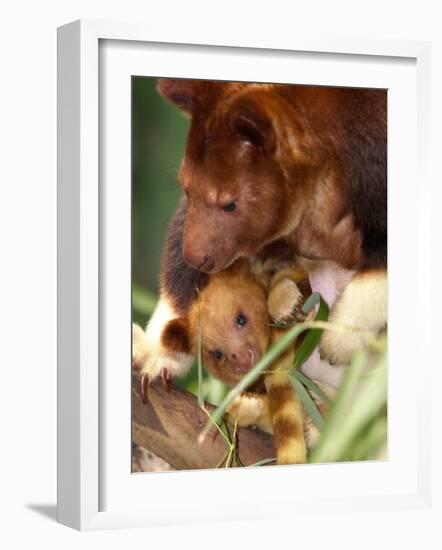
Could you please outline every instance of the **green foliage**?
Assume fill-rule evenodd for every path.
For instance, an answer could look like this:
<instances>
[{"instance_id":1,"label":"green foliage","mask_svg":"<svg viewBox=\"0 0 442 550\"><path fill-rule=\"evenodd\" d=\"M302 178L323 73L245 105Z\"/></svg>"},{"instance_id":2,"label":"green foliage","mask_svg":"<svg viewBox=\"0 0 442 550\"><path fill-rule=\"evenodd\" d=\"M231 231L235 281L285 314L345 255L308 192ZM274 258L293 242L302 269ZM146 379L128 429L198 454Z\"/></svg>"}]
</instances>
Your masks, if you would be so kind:
<instances>
[{"instance_id":1,"label":"green foliage","mask_svg":"<svg viewBox=\"0 0 442 550\"><path fill-rule=\"evenodd\" d=\"M309 392L306 390L307 386L303 384L299 378L295 375L289 377L295 390L304 407L304 408L307 413L312 419L315 424L319 430L323 429L325 422L317 406Z\"/></svg>"},{"instance_id":2,"label":"green foliage","mask_svg":"<svg viewBox=\"0 0 442 550\"><path fill-rule=\"evenodd\" d=\"M359 353L355 355L347 371L330 411L329 417L316 447L309 458L312 463L335 461L376 459L386 448L387 426L387 358L386 341L382 340L381 344L385 350L379 353L374 365L368 365L373 360L365 353Z\"/></svg>"},{"instance_id":3,"label":"green foliage","mask_svg":"<svg viewBox=\"0 0 442 550\"><path fill-rule=\"evenodd\" d=\"M183 153L188 125L188 121L177 108L171 107L156 91L157 78L133 77L132 82L132 303L133 321L144 327L153 311L157 299L161 257L168 225L178 205L181 193L177 181L177 174ZM194 386L198 379L196 369L192 369L184 381L180 381L181 386L195 392Z\"/></svg>"},{"instance_id":4,"label":"green foliage","mask_svg":"<svg viewBox=\"0 0 442 550\"><path fill-rule=\"evenodd\" d=\"M331 402L330 398L325 394L315 382L306 376L298 369L293 369L292 376L296 378L300 382L308 389L310 393L315 394L319 398L329 405Z\"/></svg>"},{"instance_id":5,"label":"green foliage","mask_svg":"<svg viewBox=\"0 0 442 550\"><path fill-rule=\"evenodd\" d=\"M156 91L157 78L133 77L132 82L132 212L132 239L133 279L139 286L157 294L160 262L166 229L178 205L180 193L177 183L177 172L182 157L188 125L187 119L176 109L167 104Z\"/></svg>"},{"instance_id":6,"label":"green foliage","mask_svg":"<svg viewBox=\"0 0 442 550\"><path fill-rule=\"evenodd\" d=\"M319 343L319 341L323 331L320 329L313 329L308 331L304 338L304 339L296 352L294 364L295 368L300 367L311 355ZM303 311L307 313L314 307L319 304L318 310L315 317L315 321L328 321L329 309L327 304L320 295L319 293L313 293L306 301L303 307Z\"/></svg>"},{"instance_id":7,"label":"green foliage","mask_svg":"<svg viewBox=\"0 0 442 550\"><path fill-rule=\"evenodd\" d=\"M148 290L139 286L137 283L132 283L132 306L134 311L140 315L146 316L150 316L153 312L157 303L157 299L155 295Z\"/></svg>"}]
</instances>

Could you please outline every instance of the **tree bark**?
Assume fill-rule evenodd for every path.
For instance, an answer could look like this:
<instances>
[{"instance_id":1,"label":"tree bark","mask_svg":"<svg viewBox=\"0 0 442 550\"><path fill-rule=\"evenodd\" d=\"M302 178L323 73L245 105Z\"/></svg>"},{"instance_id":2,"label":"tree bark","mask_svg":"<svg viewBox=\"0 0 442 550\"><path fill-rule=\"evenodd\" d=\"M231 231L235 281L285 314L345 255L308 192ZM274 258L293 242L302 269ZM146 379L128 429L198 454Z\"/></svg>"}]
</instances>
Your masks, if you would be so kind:
<instances>
[{"instance_id":1,"label":"tree bark","mask_svg":"<svg viewBox=\"0 0 442 550\"><path fill-rule=\"evenodd\" d=\"M147 404L143 403L140 396L139 379L135 374L132 379L132 438L133 442L151 451L177 469L182 470L216 468L226 454L226 442L221 433L214 437L217 430L213 428L203 443L198 444L198 437L209 419L206 413L199 407L196 396L173 385L167 393L160 381L150 385L147 394ZM272 437L258 429L241 427L238 431L238 452L241 462L246 466L265 459L274 458L275 454ZM214 406L207 404L208 410L213 410Z\"/></svg>"}]
</instances>

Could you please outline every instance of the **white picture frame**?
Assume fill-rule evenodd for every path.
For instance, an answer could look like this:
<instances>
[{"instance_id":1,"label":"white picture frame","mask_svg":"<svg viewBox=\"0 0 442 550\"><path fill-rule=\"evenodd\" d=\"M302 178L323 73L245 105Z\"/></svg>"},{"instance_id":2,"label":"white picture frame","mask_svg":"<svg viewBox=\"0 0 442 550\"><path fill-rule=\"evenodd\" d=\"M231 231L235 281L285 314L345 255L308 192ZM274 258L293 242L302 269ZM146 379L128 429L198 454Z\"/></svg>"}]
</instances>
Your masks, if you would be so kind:
<instances>
[{"instance_id":1,"label":"white picture frame","mask_svg":"<svg viewBox=\"0 0 442 550\"><path fill-rule=\"evenodd\" d=\"M417 87L416 102L417 126L414 130L414 150L407 156L412 170L415 159L418 178L406 171L403 182L409 177L410 185L404 185L403 210L418 205L417 230L408 237L418 251L418 261L409 267L408 278L404 275L404 283L390 298L390 309L398 309L407 282L423 289L410 299L409 313L420 311L421 318L430 319L431 257L431 239L428 210L432 193L427 167L430 111L430 43L334 37L323 38L283 37L269 45L264 38L248 39L207 40L202 31L200 36L187 37L185 29L171 36L156 35L152 29L139 25L114 22L78 21L59 28L58 34L58 374L58 521L81 530L255 518L261 518L268 502L283 501L304 514L325 509L332 503L335 511L345 512L356 507L362 511L427 507L431 500L430 433L427 420L430 416L430 401L424 390L430 374L431 358L428 353L418 380L404 381L403 392L416 398L416 407L409 411L413 435L413 457L401 474L393 459L388 466L367 464L364 476L381 474L392 479L397 472L397 482L383 492L375 489L364 494L354 491L354 478L360 475L353 465L308 466L303 470L291 468L269 468L244 472L221 472L230 476L221 478L214 471L184 472L128 477L130 470L121 477L122 483L149 486L150 493L159 496L154 505L141 506L131 491L120 488L110 507L103 500L103 483L117 476L126 456L107 444L104 416L108 414L102 392L113 392L122 380L102 386L101 373L102 302L108 300L103 285L103 232L111 231L111 226L99 222L102 209L124 204L115 197L103 204L103 189L100 180L100 116L105 108L100 102L100 63L105 59L100 49L104 43L124 45L125 57L133 46L169 44L176 51L198 47L209 61L213 47L227 48L231 57L270 52L283 60L287 52L302 52L321 57L325 67L334 58L357 63L376 58L380 63L411 62L415 68ZM222 487L243 484L249 492L239 491L237 502L222 513L204 505L204 499L198 499L198 490L185 504L161 498L161 487L167 488L162 492L185 491L190 479L193 487L211 484L217 488L219 506L224 510ZM319 489L294 499L282 490L288 476L295 476L299 487L318 478ZM429 320L413 354L430 349L431 328ZM402 215L391 201L393 239L400 228ZM130 143L123 145L121 177L130 177L125 169ZM115 434L127 429L130 438L129 425L112 418ZM130 253L123 239L118 257L127 259L130 272ZM267 487L257 497L252 490L258 481ZM188 77L201 75L202 61L194 66L195 74L184 73ZM117 459L104 465L105 455L112 451ZM411 183L419 181L416 197L411 195ZM121 270L118 285L123 285L128 271ZM324 77L329 84L340 84L329 75ZM122 310L121 323L125 326L128 314ZM414 471L412 483L407 483L410 469ZM392 388L392 403L399 401ZM412 352L406 368L412 369ZM127 393L130 387L128 358ZM327 489L327 478L335 480Z\"/></svg>"}]
</instances>

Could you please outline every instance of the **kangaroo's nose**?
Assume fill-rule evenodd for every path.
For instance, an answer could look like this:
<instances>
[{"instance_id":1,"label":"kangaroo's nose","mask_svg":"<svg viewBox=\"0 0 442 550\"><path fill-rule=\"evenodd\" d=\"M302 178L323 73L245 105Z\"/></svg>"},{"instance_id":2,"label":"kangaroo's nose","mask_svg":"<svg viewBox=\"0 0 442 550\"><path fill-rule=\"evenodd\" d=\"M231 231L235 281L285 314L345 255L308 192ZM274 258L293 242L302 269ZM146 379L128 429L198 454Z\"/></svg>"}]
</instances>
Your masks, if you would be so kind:
<instances>
[{"instance_id":1,"label":"kangaroo's nose","mask_svg":"<svg viewBox=\"0 0 442 550\"><path fill-rule=\"evenodd\" d=\"M202 253L198 251L194 251L187 249L183 250L183 255L186 262L191 266L197 269L205 272L209 272L214 266L214 261L212 257L206 254Z\"/></svg>"},{"instance_id":2,"label":"kangaroo's nose","mask_svg":"<svg viewBox=\"0 0 442 550\"><path fill-rule=\"evenodd\" d=\"M203 270L210 271L213 267L214 266L214 262L212 258L208 255L204 255L202 263L197 267L201 270Z\"/></svg>"}]
</instances>

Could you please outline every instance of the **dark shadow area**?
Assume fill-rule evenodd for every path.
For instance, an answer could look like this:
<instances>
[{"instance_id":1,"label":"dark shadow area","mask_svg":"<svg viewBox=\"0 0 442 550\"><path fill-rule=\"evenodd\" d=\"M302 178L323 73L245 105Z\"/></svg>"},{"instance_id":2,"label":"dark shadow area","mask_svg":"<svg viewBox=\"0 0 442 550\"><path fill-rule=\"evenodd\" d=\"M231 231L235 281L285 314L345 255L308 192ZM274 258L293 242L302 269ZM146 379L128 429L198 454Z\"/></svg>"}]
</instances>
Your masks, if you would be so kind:
<instances>
[{"instance_id":1,"label":"dark shadow area","mask_svg":"<svg viewBox=\"0 0 442 550\"><path fill-rule=\"evenodd\" d=\"M57 508L56 504L26 504L25 506L26 508L35 512L55 522L57 518Z\"/></svg>"}]
</instances>

